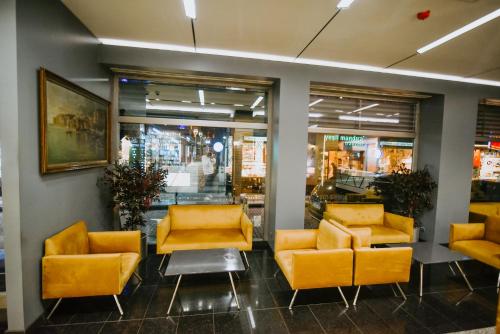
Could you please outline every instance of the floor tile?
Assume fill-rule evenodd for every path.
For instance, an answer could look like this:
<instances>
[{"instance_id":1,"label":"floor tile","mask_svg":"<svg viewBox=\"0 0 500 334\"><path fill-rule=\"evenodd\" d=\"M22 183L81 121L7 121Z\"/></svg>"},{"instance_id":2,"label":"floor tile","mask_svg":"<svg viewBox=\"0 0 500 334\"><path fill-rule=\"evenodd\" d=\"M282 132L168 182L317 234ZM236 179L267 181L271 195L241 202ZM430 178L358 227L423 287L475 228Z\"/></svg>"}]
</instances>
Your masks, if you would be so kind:
<instances>
[{"instance_id":1,"label":"floor tile","mask_svg":"<svg viewBox=\"0 0 500 334\"><path fill-rule=\"evenodd\" d=\"M103 323L93 323L91 324L80 324L57 326L52 326L42 327L35 329L33 333L40 334L98 334L103 326Z\"/></svg>"},{"instance_id":2,"label":"floor tile","mask_svg":"<svg viewBox=\"0 0 500 334\"><path fill-rule=\"evenodd\" d=\"M179 322L177 330L177 334L213 334L214 330L213 325L213 314L207 314L205 315L200 315L184 316L179 318Z\"/></svg>"},{"instance_id":3,"label":"floor tile","mask_svg":"<svg viewBox=\"0 0 500 334\"><path fill-rule=\"evenodd\" d=\"M106 322L102 328L100 333L103 334L137 334L138 331L141 324L141 320L129 320L125 321L111 322Z\"/></svg>"},{"instance_id":4,"label":"floor tile","mask_svg":"<svg viewBox=\"0 0 500 334\"><path fill-rule=\"evenodd\" d=\"M121 320L125 320L140 319L144 318L146 311L151 299L153 294L156 289L156 286L149 286L139 286L137 290L125 291L122 295L118 296L118 298L123 310L124 315L120 315L117 309L113 311L108 320L110 321Z\"/></svg>"},{"instance_id":5,"label":"floor tile","mask_svg":"<svg viewBox=\"0 0 500 334\"><path fill-rule=\"evenodd\" d=\"M177 317L167 317L169 318L164 318L144 319L139 330L138 334L176 334L177 327L179 320Z\"/></svg>"},{"instance_id":6,"label":"floor tile","mask_svg":"<svg viewBox=\"0 0 500 334\"><path fill-rule=\"evenodd\" d=\"M250 319L247 309L242 311L238 312L222 313L214 314L214 332L217 334L232 334L239 333L243 334L252 333L252 326L255 326Z\"/></svg>"},{"instance_id":7,"label":"floor tile","mask_svg":"<svg viewBox=\"0 0 500 334\"><path fill-rule=\"evenodd\" d=\"M252 333L261 334L268 334L272 333L275 334L288 333L286 326L278 310L277 309L259 310L253 310L249 309L249 317L253 317L255 325L255 328L252 328Z\"/></svg>"},{"instance_id":8,"label":"floor tile","mask_svg":"<svg viewBox=\"0 0 500 334\"><path fill-rule=\"evenodd\" d=\"M346 313L348 313L344 306L340 306L336 303L327 303L329 304L310 305L309 307L313 313L315 317L319 322L326 333L352 334L356 333L357 334L361 332L356 326L349 318Z\"/></svg>"},{"instance_id":9,"label":"floor tile","mask_svg":"<svg viewBox=\"0 0 500 334\"><path fill-rule=\"evenodd\" d=\"M323 333L323 330L311 311L308 306L296 306L298 307L293 307L291 311L287 308L283 308L279 310L283 318L288 329L291 334L310 333Z\"/></svg>"}]
</instances>

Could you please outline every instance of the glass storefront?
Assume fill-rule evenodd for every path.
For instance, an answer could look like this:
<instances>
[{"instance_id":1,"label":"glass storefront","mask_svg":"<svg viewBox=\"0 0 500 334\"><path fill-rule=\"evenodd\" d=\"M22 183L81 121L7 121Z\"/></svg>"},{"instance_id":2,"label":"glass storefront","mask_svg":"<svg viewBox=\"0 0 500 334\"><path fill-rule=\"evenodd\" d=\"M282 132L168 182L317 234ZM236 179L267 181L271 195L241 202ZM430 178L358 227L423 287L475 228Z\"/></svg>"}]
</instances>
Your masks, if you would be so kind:
<instances>
[{"instance_id":1,"label":"glass storefront","mask_svg":"<svg viewBox=\"0 0 500 334\"><path fill-rule=\"evenodd\" d=\"M234 87L219 87L188 84L179 85L120 78L120 110L119 159L124 162L146 165L157 163L159 167L168 170L167 187L160 196L160 200L154 203L152 209L158 211L158 216L164 215L170 204L222 204L241 203L254 224L254 238L263 238L264 217L267 165L267 91L263 89L254 89Z\"/></svg>"}]
</instances>

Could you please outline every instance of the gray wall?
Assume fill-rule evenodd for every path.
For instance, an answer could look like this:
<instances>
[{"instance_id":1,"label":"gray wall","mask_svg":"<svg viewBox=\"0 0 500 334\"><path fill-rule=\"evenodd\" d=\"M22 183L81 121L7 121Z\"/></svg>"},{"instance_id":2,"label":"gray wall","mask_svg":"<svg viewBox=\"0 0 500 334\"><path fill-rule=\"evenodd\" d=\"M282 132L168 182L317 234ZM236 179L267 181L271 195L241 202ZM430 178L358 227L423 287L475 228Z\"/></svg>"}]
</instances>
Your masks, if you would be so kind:
<instances>
[{"instance_id":1,"label":"gray wall","mask_svg":"<svg viewBox=\"0 0 500 334\"><path fill-rule=\"evenodd\" d=\"M59 0L18 0L16 4L17 49L17 84L18 106L7 111L7 118L18 118L18 129L10 129L9 137L17 138L18 145L2 142L10 156L19 156L19 178L17 184L20 202L20 218L16 221L10 221L11 203L6 203L5 216L5 224L20 224L20 239L22 262L22 276L13 277L22 283L22 296L17 296L23 303L24 313L15 314L23 319L12 321L13 315L9 313L9 329L20 329L21 322L27 328L43 311L41 300L40 276L40 260L43 253L43 241L49 236L63 229L79 219L87 220L90 230L102 229L111 224L106 205L101 199L96 183L97 178L101 173L100 169L63 173L42 177L39 172L38 103L38 90L37 69L42 66L66 78L77 79L78 83L85 79L84 86L105 98L110 99L109 83L85 81L89 79L110 77L108 73L97 61L97 40ZM15 178L9 168L17 168L13 165L4 168L5 176ZM8 295L11 296L11 274L8 270ZM6 239L18 237L7 230ZM7 249L7 260L11 255L10 249ZM10 64L15 70L16 66L11 60ZM5 192L10 192L11 188L7 188Z\"/></svg>"},{"instance_id":2,"label":"gray wall","mask_svg":"<svg viewBox=\"0 0 500 334\"><path fill-rule=\"evenodd\" d=\"M422 139L419 161L419 167L429 165L438 182L438 189L436 195L436 210L427 214L424 218L427 228L426 239L447 242L450 222L467 222L467 210L470 192L473 144L473 134L475 130L475 120L479 99L487 97L500 97L500 88L428 79L324 67L247 59L155 50L139 49L111 46L101 46L101 58L102 63L117 65L176 71L194 71L267 77L277 79L279 83L279 101L275 101L275 116L273 120L273 148L272 162L273 166L270 203L269 224L277 228L301 228L304 213L307 113L308 96L307 89L309 82L313 81L399 89L430 93L443 96L431 101L420 110L426 127L421 129Z\"/></svg>"}]
</instances>

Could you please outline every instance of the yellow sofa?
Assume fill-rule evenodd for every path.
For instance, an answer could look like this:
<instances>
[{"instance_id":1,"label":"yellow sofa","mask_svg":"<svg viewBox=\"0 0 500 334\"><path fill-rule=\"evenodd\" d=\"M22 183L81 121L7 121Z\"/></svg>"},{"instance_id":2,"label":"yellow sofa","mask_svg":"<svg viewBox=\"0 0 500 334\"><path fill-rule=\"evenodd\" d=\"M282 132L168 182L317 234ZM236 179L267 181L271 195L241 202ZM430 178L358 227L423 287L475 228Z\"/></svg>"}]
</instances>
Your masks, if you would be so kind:
<instances>
[{"instance_id":1,"label":"yellow sofa","mask_svg":"<svg viewBox=\"0 0 500 334\"><path fill-rule=\"evenodd\" d=\"M469 222L474 223L482 223L486 220L488 216L500 216L500 202L471 202L469 208Z\"/></svg>"},{"instance_id":2,"label":"yellow sofa","mask_svg":"<svg viewBox=\"0 0 500 334\"><path fill-rule=\"evenodd\" d=\"M451 224L450 229L450 234L449 247L479 261L494 267L500 270L500 216L488 216L488 219L483 223L455 224ZM500 285L500 274L499 272L497 287Z\"/></svg>"},{"instance_id":3,"label":"yellow sofa","mask_svg":"<svg viewBox=\"0 0 500 334\"><path fill-rule=\"evenodd\" d=\"M276 230L275 241L275 259L294 292L289 308L291 309L299 290L332 287L337 287L347 307L349 307L340 287L352 285L353 267L353 252L351 248L351 237L346 233L336 228L322 219L318 229L314 230Z\"/></svg>"},{"instance_id":4,"label":"yellow sofa","mask_svg":"<svg viewBox=\"0 0 500 334\"><path fill-rule=\"evenodd\" d=\"M323 215L323 219L336 221L354 231L360 228L370 228L371 232L371 244L403 243L412 242L413 238L413 228L414 222L413 218L406 217L386 212L384 210L383 204L326 204L326 210Z\"/></svg>"},{"instance_id":5,"label":"yellow sofa","mask_svg":"<svg viewBox=\"0 0 500 334\"><path fill-rule=\"evenodd\" d=\"M42 259L42 300L59 298L47 317L49 319L63 298L113 295L120 314L124 314L117 297L122 291L129 279L133 274L141 281L140 277L135 271L141 259L141 244L139 231L88 232L85 222L80 221L45 240L45 254Z\"/></svg>"},{"instance_id":6,"label":"yellow sofa","mask_svg":"<svg viewBox=\"0 0 500 334\"><path fill-rule=\"evenodd\" d=\"M354 231L330 219L329 223L351 236L351 246L354 251L354 279L353 284L358 287L354 298L353 305L356 305L360 290L362 285L392 284L396 285L402 297L406 300L406 297L398 283L409 283L410 276L412 253L412 247L376 248L371 248L371 236L369 228L359 228Z\"/></svg>"},{"instance_id":7,"label":"yellow sofa","mask_svg":"<svg viewBox=\"0 0 500 334\"><path fill-rule=\"evenodd\" d=\"M167 254L171 254L173 251L180 250L210 249L219 248L236 248L243 252L244 258L248 268L249 264L245 252L252 250L253 226L248 216L244 213L241 205L173 205L169 207L167 216L157 225L157 254L164 254L158 269L160 271Z\"/></svg>"}]
</instances>

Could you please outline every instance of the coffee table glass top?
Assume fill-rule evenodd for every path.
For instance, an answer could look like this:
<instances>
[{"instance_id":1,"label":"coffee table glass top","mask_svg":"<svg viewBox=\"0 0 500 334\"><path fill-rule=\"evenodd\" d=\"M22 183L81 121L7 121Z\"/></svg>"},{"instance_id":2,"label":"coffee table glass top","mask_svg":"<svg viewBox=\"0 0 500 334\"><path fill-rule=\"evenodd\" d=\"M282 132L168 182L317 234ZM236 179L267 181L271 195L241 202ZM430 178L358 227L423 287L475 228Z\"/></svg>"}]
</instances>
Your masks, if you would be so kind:
<instances>
[{"instance_id":1,"label":"coffee table glass top","mask_svg":"<svg viewBox=\"0 0 500 334\"><path fill-rule=\"evenodd\" d=\"M234 248L226 248L224 249L190 250L174 251L170 258L165 272L165 276L181 275L188 274L217 273L226 272L241 271L245 270L245 267L238 249Z\"/></svg>"},{"instance_id":2,"label":"coffee table glass top","mask_svg":"<svg viewBox=\"0 0 500 334\"><path fill-rule=\"evenodd\" d=\"M386 246L393 247L410 247L413 249L413 253L412 257L417 261L424 264L442 263L466 260L469 260L470 258L458 252L450 250L449 248L432 242L418 242L414 243L390 244Z\"/></svg>"}]
</instances>

